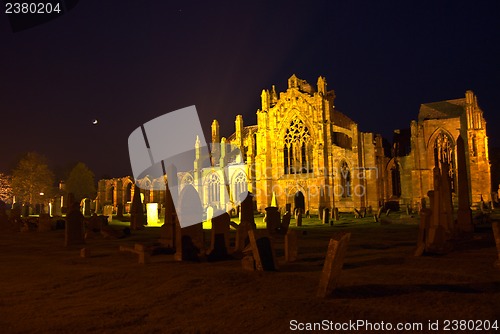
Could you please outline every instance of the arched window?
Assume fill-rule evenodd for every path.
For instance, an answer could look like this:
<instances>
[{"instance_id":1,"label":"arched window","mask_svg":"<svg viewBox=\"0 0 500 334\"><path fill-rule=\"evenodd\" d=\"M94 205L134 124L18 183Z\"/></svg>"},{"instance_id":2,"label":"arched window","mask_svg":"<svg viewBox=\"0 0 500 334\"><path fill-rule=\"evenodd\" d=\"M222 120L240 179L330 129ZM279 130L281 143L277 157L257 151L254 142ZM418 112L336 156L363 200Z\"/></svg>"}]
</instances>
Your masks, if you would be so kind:
<instances>
[{"instance_id":1,"label":"arched window","mask_svg":"<svg viewBox=\"0 0 500 334\"><path fill-rule=\"evenodd\" d=\"M128 183L125 190L125 203L133 201L132 200L132 183Z\"/></svg>"},{"instance_id":2,"label":"arched window","mask_svg":"<svg viewBox=\"0 0 500 334\"><path fill-rule=\"evenodd\" d=\"M434 147L434 161L436 166L442 169L444 163L448 165L449 173L450 188L453 193L456 189L455 170L455 157L454 159L455 151L454 153L455 148L452 140L449 135L443 131L435 138Z\"/></svg>"},{"instance_id":3,"label":"arched window","mask_svg":"<svg viewBox=\"0 0 500 334\"><path fill-rule=\"evenodd\" d=\"M391 169L392 192L393 197L400 197L401 195L401 185L400 174L399 165L396 163Z\"/></svg>"},{"instance_id":4,"label":"arched window","mask_svg":"<svg viewBox=\"0 0 500 334\"><path fill-rule=\"evenodd\" d=\"M247 186L246 177L244 173L243 172L239 172L234 179L233 188L233 197L232 195L233 200L239 200L241 194L246 192L247 190Z\"/></svg>"},{"instance_id":5,"label":"arched window","mask_svg":"<svg viewBox=\"0 0 500 334\"><path fill-rule=\"evenodd\" d=\"M352 188L351 175L349 167L346 161L342 161L340 164L339 173L340 171L340 183L342 194L341 198L348 198L352 196Z\"/></svg>"},{"instance_id":6,"label":"arched window","mask_svg":"<svg viewBox=\"0 0 500 334\"><path fill-rule=\"evenodd\" d=\"M294 119L291 123L285 134L284 143L284 170L285 174L308 173L312 171L312 145L310 142L310 131L300 119Z\"/></svg>"},{"instance_id":7,"label":"arched window","mask_svg":"<svg viewBox=\"0 0 500 334\"><path fill-rule=\"evenodd\" d=\"M220 198L220 180L217 174L216 173L212 173L208 178L207 182L208 188L207 186L208 196L208 201L210 204L215 202L219 202Z\"/></svg>"},{"instance_id":8,"label":"arched window","mask_svg":"<svg viewBox=\"0 0 500 334\"><path fill-rule=\"evenodd\" d=\"M192 185L193 183L193 178L190 174L186 174L188 175L184 176L181 182L180 189L180 191L182 191L186 185Z\"/></svg>"}]
</instances>

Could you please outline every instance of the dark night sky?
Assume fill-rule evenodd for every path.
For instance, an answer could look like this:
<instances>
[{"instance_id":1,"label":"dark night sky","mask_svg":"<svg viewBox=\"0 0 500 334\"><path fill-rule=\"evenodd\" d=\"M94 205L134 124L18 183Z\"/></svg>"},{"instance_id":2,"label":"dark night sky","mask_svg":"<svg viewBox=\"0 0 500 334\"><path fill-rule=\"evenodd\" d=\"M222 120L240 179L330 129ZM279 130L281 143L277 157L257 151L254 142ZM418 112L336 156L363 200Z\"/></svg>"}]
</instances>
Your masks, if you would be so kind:
<instances>
[{"instance_id":1,"label":"dark night sky","mask_svg":"<svg viewBox=\"0 0 500 334\"><path fill-rule=\"evenodd\" d=\"M139 125L165 113L195 104L209 140L210 122L216 117L221 123L221 134L227 136L233 132L235 115L242 114L246 125L256 124L255 112L260 106L260 91L275 84L279 92L286 89L287 80L293 73L314 85L319 75L327 76L328 88L336 90L336 106L359 124L361 130L380 133L390 139L393 129L408 127L411 120L416 119L420 103L463 97L467 89L474 90L487 119L491 146L500 146L500 41L500 1L407 2L351 1L287 1L279 2L227 1L185 2L108 0L104 1L82 1L72 10L61 17L31 29L13 33L3 9L0 15L0 105L2 144L0 151L0 171L10 172L20 155L28 151L36 151L47 156L53 168L59 171L78 160L86 163L99 178L106 174L115 177L131 174L127 143L128 136ZM100 119L97 126L91 125L94 118Z\"/></svg>"}]
</instances>

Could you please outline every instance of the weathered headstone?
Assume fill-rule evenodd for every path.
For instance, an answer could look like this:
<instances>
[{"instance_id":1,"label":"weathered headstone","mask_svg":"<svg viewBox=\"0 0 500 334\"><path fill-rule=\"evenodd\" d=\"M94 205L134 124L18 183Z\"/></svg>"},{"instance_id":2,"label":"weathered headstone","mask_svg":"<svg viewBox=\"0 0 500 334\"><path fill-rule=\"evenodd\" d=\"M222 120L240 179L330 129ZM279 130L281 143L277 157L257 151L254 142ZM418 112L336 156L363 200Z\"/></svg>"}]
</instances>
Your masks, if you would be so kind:
<instances>
[{"instance_id":1,"label":"weathered headstone","mask_svg":"<svg viewBox=\"0 0 500 334\"><path fill-rule=\"evenodd\" d=\"M240 223L237 227L236 235L234 252L239 252L243 250L247 244L248 232L256 229L256 225L254 220L253 209L253 202L252 198L253 196L250 192L241 203L241 214Z\"/></svg>"},{"instance_id":2,"label":"weathered headstone","mask_svg":"<svg viewBox=\"0 0 500 334\"><path fill-rule=\"evenodd\" d=\"M111 205L105 205L103 208L103 215L107 217L107 221L110 223L112 222L113 214L113 206Z\"/></svg>"},{"instance_id":3,"label":"weathered headstone","mask_svg":"<svg viewBox=\"0 0 500 334\"><path fill-rule=\"evenodd\" d=\"M298 227L302 226L302 213L299 212L296 217L296 226Z\"/></svg>"},{"instance_id":4,"label":"weathered headstone","mask_svg":"<svg viewBox=\"0 0 500 334\"><path fill-rule=\"evenodd\" d=\"M275 257L275 252L273 247L272 238L268 235L257 235L256 230L249 230L248 234L253 257L255 261L256 270L261 271L273 271L278 269Z\"/></svg>"},{"instance_id":5,"label":"weathered headstone","mask_svg":"<svg viewBox=\"0 0 500 334\"><path fill-rule=\"evenodd\" d=\"M333 217L335 221L339 221L340 217L339 214L339 210L336 206L333 211Z\"/></svg>"},{"instance_id":6,"label":"weathered headstone","mask_svg":"<svg viewBox=\"0 0 500 334\"><path fill-rule=\"evenodd\" d=\"M139 187L134 186L134 192L130 216L131 219L130 224L130 229L135 230L139 230L143 229L146 221L146 218L144 214L144 210L141 198ZM106 215L106 213L103 214Z\"/></svg>"},{"instance_id":7,"label":"weathered headstone","mask_svg":"<svg viewBox=\"0 0 500 334\"><path fill-rule=\"evenodd\" d=\"M82 212L84 216L90 216L90 199L88 198L84 198L83 200L82 198L80 205L82 209Z\"/></svg>"},{"instance_id":8,"label":"weathered headstone","mask_svg":"<svg viewBox=\"0 0 500 334\"><path fill-rule=\"evenodd\" d=\"M291 219L291 214L288 210L282 218L281 224L279 228L279 230L280 234L285 235L288 231Z\"/></svg>"},{"instance_id":9,"label":"weathered headstone","mask_svg":"<svg viewBox=\"0 0 500 334\"><path fill-rule=\"evenodd\" d=\"M298 237L296 231L292 230L289 230L286 235L285 238L285 261L288 262L293 262L297 260L298 256Z\"/></svg>"},{"instance_id":10,"label":"weathered headstone","mask_svg":"<svg viewBox=\"0 0 500 334\"><path fill-rule=\"evenodd\" d=\"M420 211L420 220L418 237L417 244L417 248L414 255L417 256L421 256L424 254L426 247L427 237L431 221L432 210L425 208L425 199L422 199L423 203L422 207Z\"/></svg>"},{"instance_id":11,"label":"weathered headstone","mask_svg":"<svg viewBox=\"0 0 500 334\"><path fill-rule=\"evenodd\" d=\"M251 229L255 229L256 227L255 221L254 219L253 200L253 196L254 195L249 192L245 199L241 202L241 217L240 224L248 225Z\"/></svg>"},{"instance_id":12,"label":"weathered headstone","mask_svg":"<svg viewBox=\"0 0 500 334\"><path fill-rule=\"evenodd\" d=\"M329 208L325 208L323 211L323 224L325 224L325 225L329 224L330 216L330 212Z\"/></svg>"},{"instance_id":13,"label":"weathered headstone","mask_svg":"<svg viewBox=\"0 0 500 334\"><path fill-rule=\"evenodd\" d=\"M317 292L317 296L322 298L326 297L332 293L336 286L344 263L344 260L351 234L344 232L334 235L330 240L329 245L320 280Z\"/></svg>"},{"instance_id":14,"label":"weathered headstone","mask_svg":"<svg viewBox=\"0 0 500 334\"><path fill-rule=\"evenodd\" d=\"M175 224L173 224L165 222L160 228L160 237L159 241L162 246L173 249L175 245L174 241L175 239Z\"/></svg>"},{"instance_id":15,"label":"weathered headstone","mask_svg":"<svg viewBox=\"0 0 500 334\"><path fill-rule=\"evenodd\" d=\"M65 232L65 246L68 246L85 244L84 233L84 215L80 212L79 203L75 202L66 217Z\"/></svg>"},{"instance_id":16,"label":"weathered headstone","mask_svg":"<svg viewBox=\"0 0 500 334\"><path fill-rule=\"evenodd\" d=\"M280 214L277 207L271 207L273 206L265 208L266 212L266 225L267 231L271 234L273 234L277 233L280 227Z\"/></svg>"},{"instance_id":17,"label":"weathered headstone","mask_svg":"<svg viewBox=\"0 0 500 334\"><path fill-rule=\"evenodd\" d=\"M210 248L207 253L209 261L225 260L229 258L228 252L230 244L229 241L230 219L229 213L225 212L222 214L219 212L216 217L212 218L211 241Z\"/></svg>"}]
</instances>

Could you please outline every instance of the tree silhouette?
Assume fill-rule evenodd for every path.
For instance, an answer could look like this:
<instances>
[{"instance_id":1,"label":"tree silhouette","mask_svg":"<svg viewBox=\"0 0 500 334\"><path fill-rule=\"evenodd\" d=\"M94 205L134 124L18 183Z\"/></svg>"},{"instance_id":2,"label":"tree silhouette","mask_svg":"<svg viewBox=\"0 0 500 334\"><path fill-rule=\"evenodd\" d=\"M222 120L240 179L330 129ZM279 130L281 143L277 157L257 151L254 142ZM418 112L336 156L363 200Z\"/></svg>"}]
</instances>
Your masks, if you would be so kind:
<instances>
[{"instance_id":1,"label":"tree silhouette","mask_svg":"<svg viewBox=\"0 0 500 334\"><path fill-rule=\"evenodd\" d=\"M96 191L94 173L83 163L79 161L71 171L65 183L66 187L66 191L69 193L73 193L76 201L80 201L84 198L88 197L94 199Z\"/></svg>"},{"instance_id":2,"label":"tree silhouette","mask_svg":"<svg viewBox=\"0 0 500 334\"><path fill-rule=\"evenodd\" d=\"M43 203L45 199L51 196L53 192L54 179L54 175L48 166L45 157L35 152L29 152L20 161L17 167L14 169L12 177L12 189L17 201L29 202L30 204Z\"/></svg>"}]
</instances>

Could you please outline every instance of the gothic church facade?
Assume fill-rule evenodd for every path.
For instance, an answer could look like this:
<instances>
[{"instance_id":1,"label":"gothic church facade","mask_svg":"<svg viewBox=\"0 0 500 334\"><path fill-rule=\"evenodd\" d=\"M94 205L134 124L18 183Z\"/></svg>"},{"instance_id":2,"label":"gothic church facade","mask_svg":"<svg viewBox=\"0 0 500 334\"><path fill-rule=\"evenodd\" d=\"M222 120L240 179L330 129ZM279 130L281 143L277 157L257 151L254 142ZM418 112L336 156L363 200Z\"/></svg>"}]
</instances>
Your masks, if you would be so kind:
<instances>
[{"instance_id":1,"label":"gothic church facade","mask_svg":"<svg viewBox=\"0 0 500 334\"><path fill-rule=\"evenodd\" d=\"M491 182L485 119L473 92L467 90L465 98L422 104L416 121L412 121L409 130L396 130L393 145L387 145L379 134L359 131L357 124L335 107L335 91L327 89L326 78L319 77L315 87L294 75L288 79L288 89L278 94L274 86L269 90L262 90L261 107L257 112L257 125L245 126L241 114L236 117L234 133L227 138L221 137L217 120L212 123L212 143L231 143L243 153L243 160L229 161L221 157L221 152L212 152L212 166L204 169L193 156L193 170L178 172L179 190L190 183L198 192L203 206L226 210L241 193L247 190L253 193L256 209L262 213L274 198L280 208L290 204L292 208L300 208L313 214L317 213L323 208L337 208L342 212L351 212L355 209L368 208L375 209L390 202L417 208L421 201L433 187L432 169L446 162L450 167L450 185L456 202L457 192L457 156L456 143L459 136L464 138L471 205L491 200ZM107 204L126 211L133 193L131 177L99 181L97 209ZM147 177L139 181L145 202L163 203L164 195L151 185L164 180L151 180Z\"/></svg>"}]
</instances>

